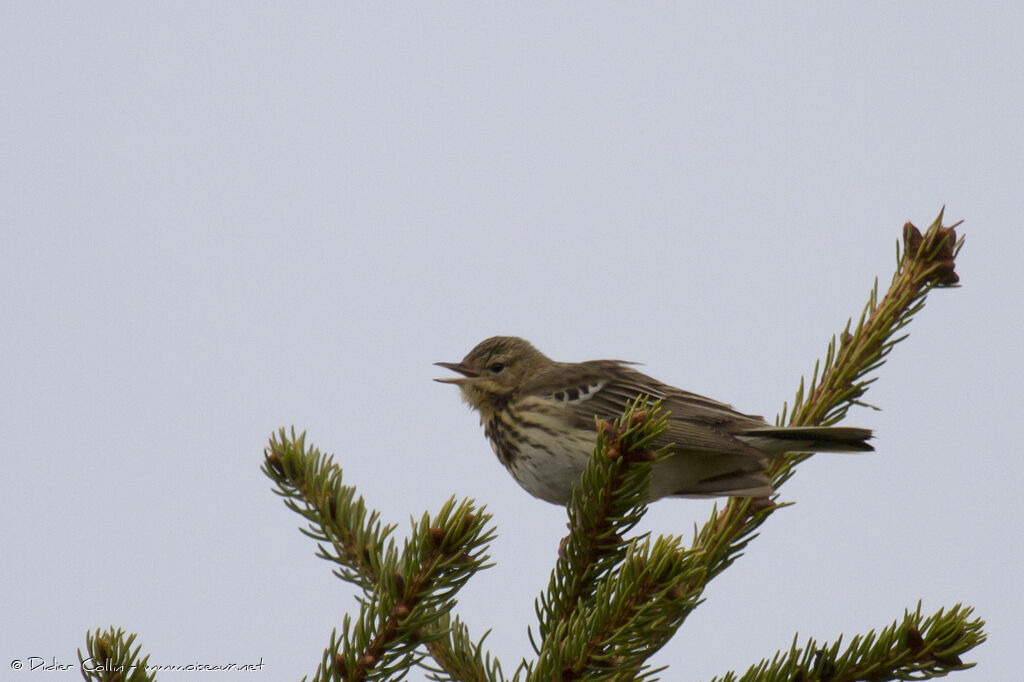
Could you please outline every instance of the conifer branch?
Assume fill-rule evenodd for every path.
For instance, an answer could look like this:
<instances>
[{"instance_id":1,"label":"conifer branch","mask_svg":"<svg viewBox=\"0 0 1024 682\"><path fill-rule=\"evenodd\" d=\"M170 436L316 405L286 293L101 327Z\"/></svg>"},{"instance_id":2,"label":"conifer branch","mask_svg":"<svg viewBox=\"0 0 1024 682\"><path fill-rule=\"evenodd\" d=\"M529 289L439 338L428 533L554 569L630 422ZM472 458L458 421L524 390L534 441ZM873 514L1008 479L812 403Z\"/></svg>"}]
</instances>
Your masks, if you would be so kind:
<instances>
[{"instance_id":1,"label":"conifer branch","mask_svg":"<svg viewBox=\"0 0 1024 682\"><path fill-rule=\"evenodd\" d=\"M483 648L484 642L490 631L486 632L477 642L472 639L466 626L457 616L449 618L449 614L443 614L434 628L436 632L441 632L444 640L426 640L425 645L432 658L419 661L421 667L428 671L428 677L439 682L474 681L485 682L489 681L501 682L505 680L499 661ZM429 663L431 659L436 663Z\"/></svg>"},{"instance_id":2,"label":"conifer branch","mask_svg":"<svg viewBox=\"0 0 1024 682\"><path fill-rule=\"evenodd\" d=\"M922 615L920 602L914 613L906 612L901 620L895 621L877 634L873 630L864 636L855 636L841 653L841 637L833 644L817 643L811 638L804 647L798 648L796 636L789 650L750 667L743 676L730 672L720 678L713 678L712 682L853 682L857 681L880 682L891 680L921 680L942 677L951 672L971 668L975 664L962 662L961 657L987 638L982 630L984 622L979 619L970 619L973 609L957 604L947 612L942 609L925 619Z\"/></svg>"},{"instance_id":3,"label":"conifer branch","mask_svg":"<svg viewBox=\"0 0 1024 682\"><path fill-rule=\"evenodd\" d=\"M123 629L111 627L103 632L99 628L93 633L86 633L86 653L78 648L78 657L81 674L86 682L153 682L156 676L147 669L149 659L148 655L139 659L141 646L132 647L136 638L135 633L126 635Z\"/></svg>"},{"instance_id":4,"label":"conifer branch","mask_svg":"<svg viewBox=\"0 0 1024 682\"><path fill-rule=\"evenodd\" d=\"M903 250L897 249L897 268L886 295L879 302L876 282L858 323L852 333L848 322L838 345L834 336L828 347L824 363L816 363L808 390L802 378L791 413L785 405L777 423L787 423L794 426L830 425L842 419L852 405L862 404L861 399L875 378L864 378L882 365L894 346L907 336L896 336L924 306L927 294L933 289L956 286L959 279L955 271L955 259L963 243L954 230L960 222L948 227L942 227L942 211L923 236L909 221L903 227ZM705 554L708 580L729 566L753 537L756 530L779 505L761 500L731 497L720 513L716 511L696 535L692 549ZM811 455L799 453L774 461L771 472L776 490L794 474L794 466Z\"/></svg>"},{"instance_id":5,"label":"conifer branch","mask_svg":"<svg viewBox=\"0 0 1024 682\"><path fill-rule=\"evenodd\" d=\"M882 366L891 350L908 335L897 335L924 306L927 295L933 288L948 288L958 286L959 278L955 271L955 259L963 243L962 237L958 240L955 229L962 221L948 227L942 227L943 209L924 235L909 221L903 227L903 249L897 243L897 267L886 295L879 302L877 278L854 331L850 331L852 318L848 320L838 342L834 335L829 343L819 381L819 362L815 366L805 399L803 378L794 401L789 426L831 425L841 420L852 405L863 404L859 401L875 378L864 380L865 376ZM779 423L785 422L787 409L785 405Z\"/></svg>"},{"instance_id":6,"label":"conifer branch","mask_svg":"<svg viewBox=\"0 0 1024 682\"><path fill-rule=\"evenodd\" d=\"M340 637L333 636L329 650L332 665L321 666L313 680L344 680L389 679L421 660L424 654L416 650L425 638L437 639L442 635L436 629L439 617L448 613L455 604L454 595L472 575L486 566L485 544L493 538L493 531L486 526L491 517L475 509L469 500L458 504L452 498L435 518L424 515L400 553L392 545L381 563L382 575L371 598L363 601L360 616L355 621L345 616Z\"/></svg>"},{"instance_id":7,"label":"conifer branch","mask_svg":"<svg viewBox=\"0 0 1024 682\"><path fill-rule=\"evenodd\" d=\"M651 680L659 671L645 662L671 638L700 601L706 583L729 564L750 538L753 520L763 519L773 508L763 502L737 507L746 511L747 529L742 533L719 537L705 537L702 549L685 548L679 536L660 536L652 543L647 534L624 541L623 535L634 527L645 512L651 462L667 454L649 451L650 444L662 434L667 416L662 414L659 402L649 406L641 396L614 425L600 424L597 444L570 505L570 529L547 591L538 601L538 613L544 634L535 663L520 666L527 680ZM723 524L740 523L738 514L722 515ZM720 524L713 528L719 533L727 526Z\"/></svg>"},{"instance_id":8,"label":"conifer branch","mask_svg":"<svg viewBox=\"0 0 1024 682\"><path fill-rule=\"evenodd\" d=\"M646 512L646 494L650 476L650 464L659 454L649 449L653 441L667 429L667 420L655 403L648 412L647 398L639 397L612 426L605 422L597 424L598 436L594 451L582 476L580 485L574 487L571 502L567 507L569 535L563 540L547 592L540 596L536 604L541 638L546 638L558 625L566 622L579 602L593 594L599 577L606 574L623 558L628 544L622 537L638 523Z\"/></svg>"},{"instance_id":9,"label":"conifer branch","mask_svg":"<svg viewBox=\"0 0 1024 682\"><path fill-rule=\"evenodd\" d=\"M698 601L680 587L691 578L689 562L679 536L658 537L653 543L648 537L630 542L625 558L613 573L602 579L586 608L576 610L564 631L566 636L559 644L556 657L539 657L532 679L539 679L646 680L658 672L645 662L669 640Z\"/></svg>"},{"instance_id":10,"label":"conifer branch","mask_svg":"<svg viewBox=\"0 0 1024 682\"><path fill-rule=\"evenodd\" d=\"M458 504L451 498L434 518L424 515L399 553L391 536L396 526L381 524L378 511L369 511L353 487L342 485L342 469L315 447L306 447L304 435L279 430L266 449L263 472L275 482L275 492L285 498L286 505L309 522L302 532L318 542L318 556L336 564L335 575L362 588L358 619L344 618L340 638L335 631L314 680L382 679L423 660L416 648L421 644L452 679L492 682L494 666L485 665L489 657L479 646L462 650L451 648L471 641L463 624L454 638L446 629L450 625L447 615L454 604L454 595L471 575L487 566L486 546L495 535L488 515L468 500ZM471 663L481 656L485 664L479 666Z\"/></svg>"},{"instance_id":11,"label":"conifer branch","mask_svg":"<svg viewBox=\"0 0 1024 682\"><path fill-rule=\"evenodd\" d=\"M533 644L538 654L537 663L520 669L530 680L571 679L588 671L607 669L609 660L624 664L626 656L608 651L608 639L650 612L649 602L671 586L647 586L643 581L623 583L617 569L628 556L635 558L631 566L638 566L649 546L636 542L645 536L628 541L623 538L645 515L651 463L668 453L652 451L652 443L667 430L667 419L658 403L648 404L647 397L638 397L614 424L599 422L595 449L568 506L569 534L563 541L547 590L536 602L541 642ZM667 551L659 544L659 559Z\"/></svg>"},{"instance_id":12,"label":"conifer branch","mask_svg":"<svg viewBox=\"0 0 1024 682\"><path fill-rule=\"evenodd\" d=\"M365 596L370 596L380 577L380 559L387 549L389 537L397 526L381 524L379 512L368 510L362 496L356 497L355 487L342 485L342 472L330 456L325 456L315 447L306 448L305 433L296 434L293 428L290 437L283 427L271 439L266 451L262 471L275 482L275 493L283 497L287 507L307 520L308 526L300 531L317 542L318 556L335 564L334 573L340 578L361 588Z\"/></svg>"}]
</instances>

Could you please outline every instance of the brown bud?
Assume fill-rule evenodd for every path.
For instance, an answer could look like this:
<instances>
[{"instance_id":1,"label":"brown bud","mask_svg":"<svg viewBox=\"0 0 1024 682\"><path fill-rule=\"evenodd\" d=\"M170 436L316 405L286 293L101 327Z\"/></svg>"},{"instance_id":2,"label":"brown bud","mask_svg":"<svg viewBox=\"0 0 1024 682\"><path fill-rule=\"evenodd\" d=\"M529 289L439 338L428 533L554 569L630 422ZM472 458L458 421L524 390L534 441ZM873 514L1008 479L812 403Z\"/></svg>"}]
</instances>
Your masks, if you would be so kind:
<instances>
[{"instance_id":1,"label":"brown bud","mask_svg":"<svg viewBox=\"0 0 1024 682\"><path fill-rule=\"evenodd\" d=\"M348 679L349 675L348 668L344 656L339 653L335 655L334 661L335 667L342 679Z\"/></svg>"},{"instance_id":2,"label":"brown bud","mask_svg":"<svg viewBox=\"0 0 1024 682\"><path fill-rule=\"evenodd\" d=\"M936 239L940 244L938 255L938 259L943 260L952 259L957 238L955 228L951 227L939 227L936 232Z\"/></svg>"},{"instance_id":3,"label":"brown bud","mask_svg":"<svg viewBox=\"0 0 1024 682\"><path fill-rule=\"evenodd\" d=\"M668 589L665 594L666 598L673 600L679 599L684 596L685 592L679 585L674 585Z\"/></svg>"},{"instance_id":4,"label":"brown bud","mask_svg":"<svg viewBox=\"0 0 1024 682\"><path fill-rule=\"evenodd\" d=\"M643 423L647 421L649 415L647 410L642 410L633 414L633 415L630 421L631 426L636 426Z\"/></svg>"},{"instance_id":5,"label":"brown bud","mask_svg":"<svg viewBox=\"0 0 1024 682\"><path fill-rule=\"evenodd\" d=\"M635 463L647 463L655 461L657 455L655 451L650 449L641 449L629 452L626 459L630 462Z\"/></svg>"},{"instance_id":6,"label":"brown bud","mask_svg":"<svg viewBox=\"0 0 1024 682\"><path fill-rule=\"evenodd\" d=\"M396 590L400 595L404 594L406 586L404 579L400 573L394 572L393 578Z\"/></svg>"},{"instance_id":7,"label":"brown bud","mask_svg":"<svg viewBox=\"0 0 1024 682\"><path fill-rule=\"evenodd\" d=\"M931 278L940 286L952 286L960 282L959 275L955 272L955 261L951 259L941 261L933 273Z\"/></svg>"},{"instance_id":8,"label":"brown bud","mask_svg":"<svg viewBox=\"0 0 1024 682\"><path fill-rule=\"evenodd\" d=\"M283 464L276 453L271 453L266 456L266 461L269 467L280 476L285 476L285 472Z\"/></svg>"},{"instance_id":9,"label":"brown bud","mask_svg":"<svg viewBox=\"0 0 1024 682\"><path fill-rule=\"evenodd\" d=\"M403 619L409 615L410 609L406 605L399 603L393 610L392 615L399 620Z\"/></svg>"},{"instance_id":10,"label":"brown bud","mask_svg":"<svg viewBox=\"0 0 1024 682\"><path fill-rule=\"evenodd\" d=\"M622 455L622 449L621 442L617 439L610 441L607 448L607 457L612 460L618 460Z\"/></svg>"},{"instance_id":11,"label":"brown bud","mask_svg":"<svg viewBox=\"0 0 1024 682\"><path fill-rule=\"evenodd\" d=\"M361 655L357 660L358 665L361 667L368 668L373 666L377 662L377 658L372 654L367 652Z\"/></svg>"},{"instance_id":12,"label":"brown bud","mask_svg":"<svg viewBox=\"0 0 1024 682\"><path fill-rule=\"evenodd\" d=\"M922 237L920 231L908 222L904 227L904 245L907 258L922 263L925 269L921 272L918 284L922 285L931 283L937 286L953 286L959 282L959 277L955 271L954 255L957 238L954 227L939 227ZM930 257L927 261L923 257L930 253Z\"/></svg>"},{"instance_id":13,"label":"brown bud","mask_svg":"<svg viewBox=\"0 0 1024 682\"><path fill-rule=\"evenodd\" d=\"M436 547L440 547L443 542L445 536L444 532L441 528L437 527L431 527L428 532L433 543Z\"/></svg>"},{"instance_id":14,"label":"brown bud","mask_svg":"<svg viewBox=\"0 0 1024 682\"><path fill-rule=\"evenodd\" d=\"M911 258L915 258L923 242L923 238L919 229L908 221L903 228L904 251L907 256Z\"/></svg>"},{"instance_id":15,"label":"brown bud","mask_svg":"<svg viewBox=\"0 0 1024 682\"><path fill-rule=\"evenodd\" d=\"M920 632L916 627L909 627L906 632L906 643L909 649L915 654L924 648L925 643L923 637Z\"/></svg>"}]
</instances>

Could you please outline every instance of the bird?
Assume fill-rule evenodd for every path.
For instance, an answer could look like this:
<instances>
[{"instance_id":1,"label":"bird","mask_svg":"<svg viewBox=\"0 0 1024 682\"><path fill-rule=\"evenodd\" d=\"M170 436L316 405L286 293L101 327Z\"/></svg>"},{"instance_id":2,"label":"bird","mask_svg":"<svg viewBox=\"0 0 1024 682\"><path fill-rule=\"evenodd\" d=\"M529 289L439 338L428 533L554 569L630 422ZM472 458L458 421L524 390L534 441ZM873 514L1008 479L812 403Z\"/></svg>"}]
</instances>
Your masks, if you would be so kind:
<instances>
[{"instance_id":1,"label":"bird","mask_svg":"<svg viewBox=\"0 0 1024 682\"><path fill-rule=\"evenodd\" d=\"M659 401L668 413L668 429L652 447L667 447L671 455L653 463L647 501L670 497L699 498L723 496L767 498L774 494L769 468L772 460L792 452L866 452L875 450L867 441L873 437L871 429L852 427L780 427L769 425L762 417L740 413L727 404L665 384L634 369L635 363L613 360L597 360L575 363L553 361L523 338L496 335L479 343L459 363L441 362L434 363L459 375L434 380L459 387L463 401L479 414L484 433L499 461L527 493L553 504L566 505L596 444L595 419L612 422L640 395Z\"/></svg>"}]
</instances>

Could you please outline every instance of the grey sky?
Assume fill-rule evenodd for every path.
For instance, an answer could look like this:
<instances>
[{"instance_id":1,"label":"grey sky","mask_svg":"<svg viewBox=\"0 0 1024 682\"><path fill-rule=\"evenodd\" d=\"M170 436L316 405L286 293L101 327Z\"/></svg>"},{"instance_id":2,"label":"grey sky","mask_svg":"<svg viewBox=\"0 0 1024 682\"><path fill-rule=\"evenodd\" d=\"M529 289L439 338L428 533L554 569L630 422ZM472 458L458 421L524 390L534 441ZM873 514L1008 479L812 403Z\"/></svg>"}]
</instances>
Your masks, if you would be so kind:
<instances>
[{"instance_id":1,"label":"grey sky","mask_svg":"<svg viewBox=\"0 0 1024 682\"><path fill-rule=\"evenodd\" d=\"M458 611L510 669L530 651L525 632L564 530L564 510L528 497L501 468L454 388L433 383L436 360L456 360L481 339L498 332L524 336L557 360L618 357L643 362L654 377L772 418L849 315L858 314L876 274L886 284L903 220L926 227L943 204L969 237L958 267L964 287L934 294L866 398L884 411L854 410L848 422L877 429L875 455L822 455L805 464L782 496L799 504L776 515L655 662L671 665L671 679L704 680L787 648L795 632L828 640L884 626L923 599L925 611L969 602L987 622L990 640L972 654L981 665L955 680L1015 680L1023 621L1019 494L1024 465L1016 432L1021 419L1020 222L1024 164L1024 8L1012 3L688 4L636 3L105 3L5 2L0 7L0 315L0 425L5 437L0 635L3 679L36 679L7 663L34 655L71 664L87 630L114 624L135 632L154 663L266 662L259 679L292 680L314 671L331 630L355 604L258 471L270 431L292 423L339 460L347 477L388 520L403 523L455 494L485 501L499 526L492 567L462 592ZM711 503L669 500L654 504L643 529L686 534L710 513ZM46 680L79 679L74 671L47 673ZM165 672L161 680L199 679Z\"/></svg>"}]
</instances>

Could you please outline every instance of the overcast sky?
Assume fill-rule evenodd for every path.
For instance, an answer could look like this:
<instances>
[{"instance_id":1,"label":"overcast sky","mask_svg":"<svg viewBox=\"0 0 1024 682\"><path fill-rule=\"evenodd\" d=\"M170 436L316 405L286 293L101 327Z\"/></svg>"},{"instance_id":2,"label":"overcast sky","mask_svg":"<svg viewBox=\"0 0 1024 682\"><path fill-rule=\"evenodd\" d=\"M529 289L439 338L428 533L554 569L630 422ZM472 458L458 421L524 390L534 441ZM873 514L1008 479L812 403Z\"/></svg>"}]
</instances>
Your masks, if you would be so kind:
<instances>
[{"instance_id":1,"label":"overcast sky","mask_svg":"<svg viewBox=\"0 0 1024 682\"><path fill-rule=\"evenodd\" d=\"M653 663L670 666L667 679L703 680L788 648L794 633L829 640L886 625L922 600L926 613L964 601L988 621L989 641L969 655L979 666L956 680L1018 680L1024 604L1021 587L1021 295L1024 75L1024 5L1017 3L400 3L2 3L0 7L0 419L4 440L0 644L4 679L78 680L78 672L10 672L9 661L36 656L70 665L88 630L115 624L135 633L154 664L266 663L247 679L290 680L314 672L333 627L356 609L351 588L335 579L259 470L266 438L279 426L294 425L336 458L371 506L402 527L454 494L486 502L499 528L491 567L462 590L458 611L510 670L530 651L526 631L565 530L565 510L528 497L500 467L473 415L430 363L458 360L481 339L499 333L525 336L555 359L625 358L668 382L772 419L849 316L859 314L875 276L887 283L903 221L926 227L943 205L968 237L958 266L963 288L935 292L865 399L884 411L853 410L847 423L876 429L876 454L816 456L781 492L797 505L775 514L741 560L709 587L707 600ZM711 511L710 501L666 500L653 505L643 530L688 535ZM239 680L242 673L204 673L202 680ZM162 673L160 680L196 680L196 674Z\"/></svg>"}]
</instances>

